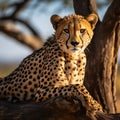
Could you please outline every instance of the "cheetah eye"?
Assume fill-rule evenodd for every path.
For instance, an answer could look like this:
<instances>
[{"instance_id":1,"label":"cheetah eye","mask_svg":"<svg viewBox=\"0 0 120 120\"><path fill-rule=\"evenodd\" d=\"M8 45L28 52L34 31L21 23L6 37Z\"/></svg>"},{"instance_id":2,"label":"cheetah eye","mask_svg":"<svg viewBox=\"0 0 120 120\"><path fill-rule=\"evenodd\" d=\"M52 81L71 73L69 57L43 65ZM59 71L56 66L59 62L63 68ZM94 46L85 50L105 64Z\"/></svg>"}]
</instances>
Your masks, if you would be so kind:
<instances>
[{"instance_id":1,"label":"cheetah eye","mask_svg":"<svg viewBox=\"0 0 120 120\"><path fill-rule=\"evenodd\" d=\"M64 29L64 32L69 33L69 30L68 29Z\"/></svg>"},{"instance_id":2,"label":"cheetah eye","mask_svg":"<svg viewBox=\"0 0 120 120\"><path fill-rule=\"evenodd\" d=\"M80 33L84 34L83 33L87 30L85 29L80 29Z\"/></svg>"}]
</instances>

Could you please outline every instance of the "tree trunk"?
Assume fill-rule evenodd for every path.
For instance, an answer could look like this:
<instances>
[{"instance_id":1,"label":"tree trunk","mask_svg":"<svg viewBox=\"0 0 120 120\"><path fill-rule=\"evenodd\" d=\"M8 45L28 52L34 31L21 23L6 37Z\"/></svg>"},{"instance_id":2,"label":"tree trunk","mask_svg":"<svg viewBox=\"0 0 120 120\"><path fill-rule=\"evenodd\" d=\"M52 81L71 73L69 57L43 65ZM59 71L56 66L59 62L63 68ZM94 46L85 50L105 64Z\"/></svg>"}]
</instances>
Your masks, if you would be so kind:
<instances>
[{"instance_id":1,"label":"tree trunk","mask_svg":"<svg viewBox=\"0 0 120 120\"><path fill-rule=\"evenodd\" d=\"M88 61L87 64L86 71L85 84L89 90L96 100L98 100L102 105L104 109L107 113L114 113L117 111L116 108L116 85L115 87L117 68L117 57L120 38L119 39L120 31L120 9L119 4L120 6L120 0L114 0L108 10L102 22L99 21L95 30L95 34L93 39L91 43L88 48L89 50L90 51L86 51ZM92 119L96 120L120 120L120 114L109 114L97 113L96 117L86 116L86 112L85 110L78 102L71 99L59 97L57 98L48 100L48 101L38 104L33 103L31 102L19 103L12 104L4 101L0 101L0 119L3 120L9 120L13 119L18 120L27 120L32 119L39 120L88 120ZM93 12L96 13L96 6L94 1L92 0L73 0L75 11L78 14L87 15Z\"/></svg>"},{"instance_id":2,"label":"tree trunk","mask_svg":"<svg viewBox=\"0 0 120 120\"><path fill-rule=\"evenodd\" d=\"M100 19L95 30L94 38L88 48L89 51L86 52L87 56L87 64L86 75L85 84L92 95L96 99L101 103L104 109L107 113L115 113L117 112L116 103L116 80L117 68L118 64L117 63L118 55L118 51L120 39L119 37L120 35L120 0L114 0L109 8L106 13L101 23ZM76 14L88 15L88 14L93 12L96 13L96 6L94 1L92 0L74 0L74 6Z\"/></svg>"}]
</instances>

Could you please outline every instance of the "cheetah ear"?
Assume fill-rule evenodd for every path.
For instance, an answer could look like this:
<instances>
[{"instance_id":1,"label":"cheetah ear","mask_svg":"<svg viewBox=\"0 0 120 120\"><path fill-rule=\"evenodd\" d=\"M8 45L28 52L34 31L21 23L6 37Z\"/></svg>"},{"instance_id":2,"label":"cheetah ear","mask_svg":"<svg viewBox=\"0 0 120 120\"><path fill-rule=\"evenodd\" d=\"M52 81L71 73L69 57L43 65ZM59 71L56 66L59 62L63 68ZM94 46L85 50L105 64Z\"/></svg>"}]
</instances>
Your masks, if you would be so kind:
<instances>
[{"instance_id":1,"label":"cheetah ear","mask_svg":"<svg viewBox=\"0 0 120 120\"><path fill-rule=\"evenodd\" d=\"M86 17L87 21L91 24L92 31L94 29L96 24L98 20L98 16L95 14L91 14Z\"/></svg>"},{"instance_id":2,"label":"cheetah ear","mask_svg":"<svg viewBox=\"0 0 120 120\"><path fill-rule=\"evenodd\" d=\"M56 30L58 26L59 21L62 19L60 16L55 14L56 15L52 15L51 18L52 19L50 19L54 29Z\"/></svg>"}]
</instances>

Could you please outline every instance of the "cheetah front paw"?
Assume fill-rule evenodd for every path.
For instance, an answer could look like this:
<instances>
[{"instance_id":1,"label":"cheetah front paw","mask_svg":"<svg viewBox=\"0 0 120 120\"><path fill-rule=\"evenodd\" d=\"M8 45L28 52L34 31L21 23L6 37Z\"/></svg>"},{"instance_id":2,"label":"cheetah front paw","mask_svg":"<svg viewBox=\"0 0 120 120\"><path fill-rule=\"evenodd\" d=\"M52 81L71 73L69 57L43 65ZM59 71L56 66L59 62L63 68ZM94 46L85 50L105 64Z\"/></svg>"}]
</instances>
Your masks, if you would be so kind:
<instances>
[{"instance_id":1,"label":"cheetah front paw","mask_svg":"<svg viewBox=\"0 0 120 120\"><path fill-rule=\"evenodd\" d=\"M92 101L88 103L87 114L91 114L95 115L97 111L98 112L103 112L102 107L97 101L93 100Z\"/></svg>"}]
</instances>

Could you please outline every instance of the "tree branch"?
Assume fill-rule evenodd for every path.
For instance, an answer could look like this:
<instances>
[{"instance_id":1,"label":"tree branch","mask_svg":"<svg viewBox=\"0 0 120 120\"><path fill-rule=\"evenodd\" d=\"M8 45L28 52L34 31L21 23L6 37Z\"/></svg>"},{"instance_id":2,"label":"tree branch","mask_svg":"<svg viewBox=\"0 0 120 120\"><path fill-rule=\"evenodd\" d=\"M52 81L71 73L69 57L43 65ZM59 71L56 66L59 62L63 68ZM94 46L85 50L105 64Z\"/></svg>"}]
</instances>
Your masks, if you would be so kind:
<instances>
[{"instance_id":1,"label":"tree branch","mask_svg":"<svg viewBox=\"0 0 120 120\"><path fill-rule=\"evenodd\" d=\"M30 0L23 0L22 2L15 4L16 8L14 12L13 12L11 16L16 17L21 11L22 10L24 9Z\"/></svg>"},{"instance_id":2,"label":"tree branch","mask_svg":"<svg viewBox=\"0 0 120 120\"><path fill-rule=\"evenodd\" d=\"M105 32L107 29L109 34L110 33L113 31L114 27L116 24L116 22L120 23L120 7L117 6L120 5L120 1L118 0L113 0L112 4L111 4L106 13L103 19L103 23L102 21L103 27L105 24L106 28L105 26ZM106 25L107 23L107 27ZM114 14L111 14L112 13Z\"/></svg>"},{"instance_id":3,"label":"tree branch","mask_svg":"<svg viewBox=\"0 0 120 120\"><path fill-rule=\"evenodd\" d=\"M0 17L0 21L2 22L3 20L3 22L8 21L17 22L21 23L27 27L30 31L31 33L32 31L32 34L42 39L42 38L37 32L29 23L28 21L24 20L23 20L20 18L15 18L11 16L6 16L8 17Z\"/></svg>"},{"instance_id":4,"label":"tree branch","mask_svg":"<svg viewBox=\"0 0 120 120\"><path fill-rule=\"evenodd\" d=\"M14 105L8 102L0 100L0 119L3 120L8 120L12 119L19 120L54 120L119 120L120 118L120 114L111 114L97 113L97 114L94 118L88 115L87 117L85 109L79 109L81 108L79 103L75 101L70 101L66 99L61 97L56 97L58 98L51 99L45 102L40 103L26 102L18 103L14 103Z\"/></svg>"},{"instance_id":5,"label":"tree branch","mask_svg":"<svg viewBox=\"0 0 120 120\"><path fill-rule=\"evenodd\" d=\"M40 38L33 35L28 35L24 34L19 30L16 28L15 27L15 26L9 23L10 24L4 23L2 22L0 25L0 31L4 33L13 38L21 43L25 44L26 45L32 49L35 50L40 48L43 44L43 42Z\"/></svg>"},{"instance_id":6,"label":"tree branch","mask_svg":"<svg viewBox=\"0 0 120 120\"><path fill-rule=\"evenodd\" d=\"M91 13L96 13L97 15L97 12L96 5L94 0L73 0L73 4L76 15L77 14L85 16L89 15Z\"/></svg>"}]
</instances>

